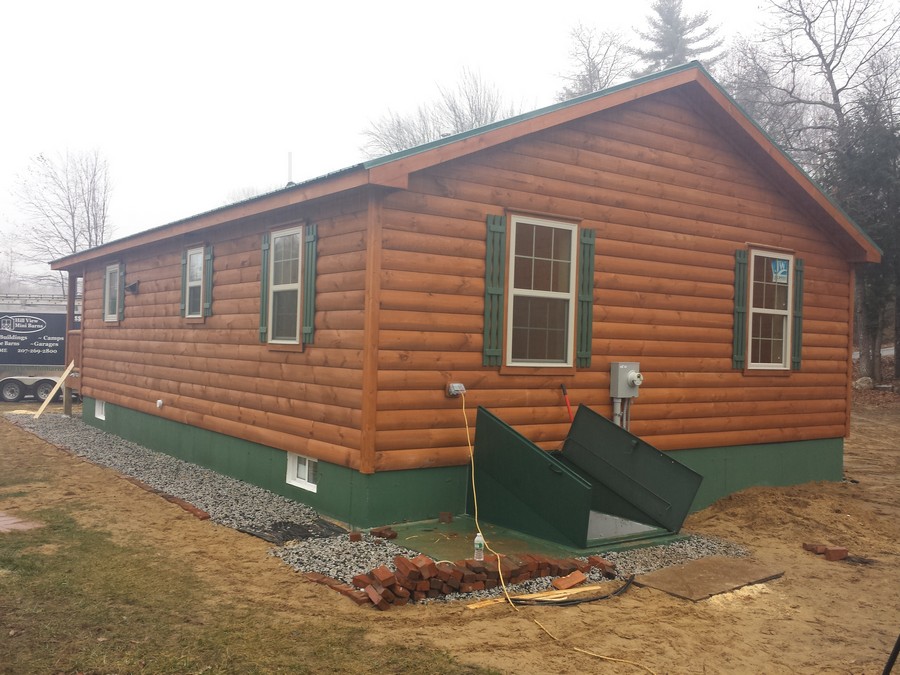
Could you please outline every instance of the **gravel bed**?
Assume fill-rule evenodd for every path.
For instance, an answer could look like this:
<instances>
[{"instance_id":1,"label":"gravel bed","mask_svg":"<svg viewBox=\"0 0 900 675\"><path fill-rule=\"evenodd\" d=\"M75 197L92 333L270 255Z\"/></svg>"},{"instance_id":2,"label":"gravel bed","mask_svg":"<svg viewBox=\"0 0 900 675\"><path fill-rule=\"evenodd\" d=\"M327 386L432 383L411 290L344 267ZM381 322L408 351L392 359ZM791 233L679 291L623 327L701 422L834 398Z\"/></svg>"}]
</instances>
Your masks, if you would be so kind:
<instances>
[{"instance_id":1,"label":"gravel bed","mask_svg":"<svg viewBox=\"0 0 900 675\"><path fill-rule=\"evenodd\" d=\"M315 571L349 583L356 574L365 573L382 564L393 569L392 561L395 555L414 556L416 552L396 545L392 542L364 534L361 542L350 542L346 534L334 534L335 528L320 518L314 509L255 486L138 445L61 414L46 414L37 419L30 415L7 413L6 418L43 439L89 461L137 479L153 488L182 499L209 513L212 521L221 525L252 533L277 532L285 523L310 533L307 539L288 541L285 545L272 549L271 553L297 571ZM669 544L608 553L604 557L616 564L621 578L712 555L729 556L746 556L747 551L729 542L706 536L691 536ZM538 592L550 588L550 578L528 581L511 588L520 593ZM490 598L503 593L501 589L466 594L466 598ZM588 580L596 583L603 579L593 570ZM434 601L450 600L460 596L451 595Z\"/></svg>"}]
</instances>

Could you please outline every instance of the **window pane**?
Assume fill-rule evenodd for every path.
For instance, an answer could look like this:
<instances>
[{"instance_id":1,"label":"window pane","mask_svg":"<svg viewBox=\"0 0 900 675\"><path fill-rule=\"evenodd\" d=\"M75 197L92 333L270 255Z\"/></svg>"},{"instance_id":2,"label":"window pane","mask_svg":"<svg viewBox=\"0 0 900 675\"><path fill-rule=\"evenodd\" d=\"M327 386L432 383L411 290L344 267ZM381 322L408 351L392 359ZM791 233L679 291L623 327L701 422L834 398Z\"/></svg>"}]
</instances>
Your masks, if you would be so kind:
<instances>
[{"instance_id":1,"label":"window pane","mask_svg":"<svg viewBox=\"0 0 900 675\"><path fill-rule=\"evenodd\" d=\"M107 269L106 286L106 316L116 316L118 312L119 275L118 268Z\"/></svg>"},{"instance_id":2,"label":"window pane","mask_svg":"<svg viewBox=\"0 0 900 675\"><path fill-rule=\"evenodd\" d=\"M300 237L299 233L288 234L274 237L273 256L273 284L278 285L299 283Z\"/></svg>"},{"instance_id":3,"label":"window pane","mask_svg":"<svg viewBox=\"0 0 900 675\"><path fill-rule=\"evenodd\" d=\"M307 462L307 481L313 484L317 484L318 464L317 460L309 459Z\"/></svg>"},{"instance_id":4,"label":"window pane","mask_svg":"<svg viewBox=\"0 0 900 675\"><path fill-rule=\"evenodd\" d=\"M535 258L534 263L534 276L532 290L550 291L552 284L552 261L548 259Z\"/></svg>"},{"instance_id":5,"label":"window pane","mask_svg":"<svg viewBox=\"0 0 900 675\"><path fill-rule=\"evenodd\" d=\"M533 259L528 257L521 257L517 256L515 260L515 274L513 282L515 288L522 289L532 289L532 284L533 274L532 267Z\"/></svg>"},{"instance_id":6,"label":"window pane","mask_svg":"<svg viewBox=\"0 0 900 675\"><path fill-rule=\"evenodd\" d=\"M534 238L534 256L540 258L553 259L554 235L554 229L548 227L536 226Z\"/></svg>"},{"instance_id":7,"label":"window pane","mask_svg":"<svg viewBox=\"0 0 900 675\"><path fill-rule=\"evenodd\" d=\"M201 286L193 286L188 289L188 298L187 315L199 315L201 311Z\"/></svg>"},{"instance_id":8,"label":"window pane","mask_svg":"<svg viewBox=\"0 0 900 675\"><path fill-rule=\"evenodd\" d=\"M516 296L513 303L512 356L514 360L552 361L565 362L567 357L568 331L568 300L547 298Z\"/></svg>"},{"instance_id":9,"label":"window pane","mask_svg":"<svg viewBox=\"0 0 900 675\"><path fill-rule=\"evenodd\" d=\"M553 265L552 291L557 292L568 293L570 289L570 283L571 263L556 261Z\"/></svg>"},{"instance_id":10,"label":"window pane","mask_svg":"<svg viewBox=\"0 0 900 675\"><path fill-rule=\"evenodd\" d=\"M188 282L200 282L202 278L203 262L201 252L193 252L189 254L188 267Z\"/></svg>"},{"instance_id":11,"label":"window pane","mask_svg":"<svg viewBox=\"0 0 900 675\"><path fill-rule=\"evenodd\" d=\"M308 465L307 458L299 456L296 459L296 478L300 480L307 480L307 469Z\"/></svg>"},{"instance_id":12,"label":"window pane","mask_svg":"<svg viewBox=\"0 0 900 675\"><path fill-rule=\"evenodd\" d=\"M272 340L298 340L298 303L299 295L297 290L273 291L272 302Z\"/></svg>"},{"instance_id":13,"label":"window pane","mask_svg":"<svg viewBox=\"0 0 900 675\"><path fill-rule=\"evenodd\" d=\"M523 256L532 257L534 254L534 232L535 226L527 223L518 223L516 226L516 234L515 239L516 243L515 252L515 256Z\"/></svg>"}]
</instances>

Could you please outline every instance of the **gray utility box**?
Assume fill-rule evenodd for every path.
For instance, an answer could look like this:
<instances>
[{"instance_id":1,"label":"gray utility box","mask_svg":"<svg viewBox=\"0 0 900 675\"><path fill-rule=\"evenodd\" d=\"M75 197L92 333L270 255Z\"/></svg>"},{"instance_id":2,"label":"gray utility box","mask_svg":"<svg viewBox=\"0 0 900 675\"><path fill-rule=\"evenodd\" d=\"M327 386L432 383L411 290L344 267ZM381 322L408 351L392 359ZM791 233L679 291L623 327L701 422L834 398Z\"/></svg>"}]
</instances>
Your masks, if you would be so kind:
<instances>
[{"instance_id":1,"label":"gray utility box","mask_svg":"<svg viewBox=\"0 0 900 675\"><path fill-rule=\"evenodd\" d=\"M610 365L610 398L635 398L638 396L640 384L642 383L643 377L640 372L640 364L637 362L612 362Z\"/></svg>"}]
</instances>

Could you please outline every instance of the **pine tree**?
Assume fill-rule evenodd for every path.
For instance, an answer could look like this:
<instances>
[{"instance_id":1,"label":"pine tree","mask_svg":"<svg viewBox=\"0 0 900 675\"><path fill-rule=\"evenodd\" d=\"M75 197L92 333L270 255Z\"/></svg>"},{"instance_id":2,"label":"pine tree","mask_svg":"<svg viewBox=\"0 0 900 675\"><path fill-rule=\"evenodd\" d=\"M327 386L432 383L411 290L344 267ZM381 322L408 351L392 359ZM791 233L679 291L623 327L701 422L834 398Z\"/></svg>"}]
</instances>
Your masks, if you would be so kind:
<instances>
[{"instance_id":1,"label":"pine tree","mask_svg":"<svg viewBox=\"0 0 900 675\"><path fill-rule=\"evenodd\" d=\"M707 66L716 62L720 56L713 54L724 42L716 37L717 27L709 24L709 15L707 11L688 16L684 11L681 0L655 0L651 6L653 13L647 19L650 28L646 31L636 30L637 35L648 44L644 47L635 47L632 52L646 65L643 69L635 72L635 76L642 76L686 63L692 60L703 58Z\"/></svg>"}]
</instances>

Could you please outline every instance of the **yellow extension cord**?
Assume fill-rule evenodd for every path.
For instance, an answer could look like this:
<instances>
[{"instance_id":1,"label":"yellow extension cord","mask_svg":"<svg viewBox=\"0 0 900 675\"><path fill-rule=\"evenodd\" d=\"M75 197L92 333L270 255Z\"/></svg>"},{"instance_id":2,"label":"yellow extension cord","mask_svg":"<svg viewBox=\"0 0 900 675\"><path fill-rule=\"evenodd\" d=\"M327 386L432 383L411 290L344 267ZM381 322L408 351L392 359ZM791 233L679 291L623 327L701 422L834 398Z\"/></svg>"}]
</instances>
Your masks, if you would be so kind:
<instances>
[{"instance_id":1,"label":"yellow extension cord","mask_svg":"<svg viewBox=\"0 0 900 675\"><path fill-rule=\"evenodd\" d=\"M478 506L477 493L475 485L475 475L474 452L468 420L465 399L465 393L461 393L462 409L465 422L466 436L470 458L474 511L474 518L476 530L485 539L485 547L497 557L499 579L506 599L510 606L518 612L519 608L515 604L510 596L505 582L503 578L500 562L501 557L489 544L481 529L478 517ZM644 670L652 675L657 675L654 671L643 665L629 660L600 655L593 652L572 646L570 648L577 652L592 656L603 660L631 665ZM536 619L532 618L533 622L545 632L554 642L562 642L548 630Z\"/></svg>"}]
</instances>

